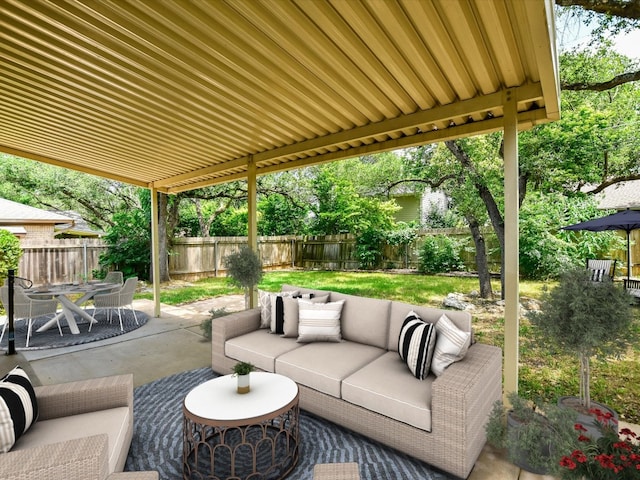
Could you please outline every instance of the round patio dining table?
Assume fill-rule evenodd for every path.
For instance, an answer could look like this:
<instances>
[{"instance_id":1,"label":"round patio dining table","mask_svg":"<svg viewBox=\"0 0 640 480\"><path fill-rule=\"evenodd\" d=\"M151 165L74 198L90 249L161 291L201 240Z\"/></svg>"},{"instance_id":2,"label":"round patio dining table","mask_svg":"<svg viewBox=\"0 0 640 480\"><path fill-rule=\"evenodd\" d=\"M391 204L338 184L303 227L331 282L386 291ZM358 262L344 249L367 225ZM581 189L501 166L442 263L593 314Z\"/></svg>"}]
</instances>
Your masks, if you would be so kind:
<instances>
[{"instance_id":1,"label":"round patio dining table","mask_svg":"<svg viewBox=\"0 0 640 480\"><path fill-rule=\"evenodd\" d=\"M39 332L43 332L56 325L62 316L66 318L69 329L73 335L80 333L75 317L76 314L91 323L95 323L97 321L84 310L81 306L98 293L109 291L120 287L121 285L115 283L103 282L88 282L83 284L77 284L68 283L36 287L26 290L26 294L33 297L54 297L59 301L62 306L62 311L35 331ZM74 295L80 295L80 297L74 301L69 298Z\"/></svg>"}]
</instances>

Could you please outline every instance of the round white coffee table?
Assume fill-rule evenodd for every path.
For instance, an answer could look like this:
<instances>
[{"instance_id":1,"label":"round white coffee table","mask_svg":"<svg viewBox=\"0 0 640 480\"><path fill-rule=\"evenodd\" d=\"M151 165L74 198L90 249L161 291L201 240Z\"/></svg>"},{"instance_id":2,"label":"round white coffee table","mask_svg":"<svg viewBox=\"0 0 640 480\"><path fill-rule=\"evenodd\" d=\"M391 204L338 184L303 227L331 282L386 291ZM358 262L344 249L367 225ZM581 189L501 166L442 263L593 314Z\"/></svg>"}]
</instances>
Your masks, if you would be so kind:
<instances>
[{"instance_id":1,"label":"round white coffee table","mask_svg":"<svg viewBox=\"0 0 640 480\"><path fill-rule=\"evenodd\" d=\"M183 479L248 479L282 479L297 465L299 449L299 424L298 387L294 381L281 375L262 372L252 372L250 377L251 391L246 394L237 394L237 379L231 375L219 377L197 386L186 395L183 406Z\"/></svg>"}]
</instances>

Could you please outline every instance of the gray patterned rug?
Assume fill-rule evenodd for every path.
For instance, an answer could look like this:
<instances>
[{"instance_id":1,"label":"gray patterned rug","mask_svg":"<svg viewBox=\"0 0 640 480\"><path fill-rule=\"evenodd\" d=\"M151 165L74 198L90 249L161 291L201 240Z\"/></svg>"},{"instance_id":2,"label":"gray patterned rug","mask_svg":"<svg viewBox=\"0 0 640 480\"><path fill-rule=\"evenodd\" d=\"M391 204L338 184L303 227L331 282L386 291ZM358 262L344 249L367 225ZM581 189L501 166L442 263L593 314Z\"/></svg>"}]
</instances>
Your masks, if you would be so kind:
<instances>
[{"instance_id":1,"label":"gray patterned rug","mask_svg":"<svg viewBox=\"0 0 640 480\"><path fill-rule=\"evenodd\" d=\"M134 392L134 435L125 470L158 470L161 480L182 479L182 404L184 397L192 388L216 376L209 367L170 376L136 388ZM316 463L339 462L358 462L362 479L449 480L454 478L426 464L341 427L305 412L301 412L300 426L301 440L299 463L287 478L293 480L312 480L313 467Z\"/></svg>"},{"instance_id":2,"label":"gray patterned rug","mask_svg":"<svg viewBox=\"0 0 640 480\"><path fill-rule=\"evenodd\" d=\"M55 348L84 344L121 335L136 329L143 325L149 320L149 316L143 312L136 310L137 325L133 313L129 310L123 310L123 331L121 331L117 313L112 315L112 324L108 321L105 314L101 311L96 316L97 323L92 326L91 332L88 332L89 322L78 315L74 317L81 333L77 334L71 334L64 315L60 321L63 335L61 336L56 325L41 333L35 332L38 328L46 323L50 317L38 317L33 321L32 332L28 348L26 348L27 322L21 320L15 323L15 350L35 350ZM0 350L7 350L8 346L8 327L7 327L0 346ZM93 309L89 308L85 311L90 315L94 314Z\"/></svg>"}]
</instances>

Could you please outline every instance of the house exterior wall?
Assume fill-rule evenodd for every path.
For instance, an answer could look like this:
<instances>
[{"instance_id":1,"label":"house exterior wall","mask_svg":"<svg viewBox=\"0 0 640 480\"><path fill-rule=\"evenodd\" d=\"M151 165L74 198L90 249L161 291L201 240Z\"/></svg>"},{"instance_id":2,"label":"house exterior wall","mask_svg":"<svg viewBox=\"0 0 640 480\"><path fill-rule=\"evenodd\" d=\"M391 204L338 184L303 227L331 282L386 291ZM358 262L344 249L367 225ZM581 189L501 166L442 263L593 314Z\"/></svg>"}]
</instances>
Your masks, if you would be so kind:
<instances>
[{"instance_id":1,"label":"house exterior wall","mask_svg":"<svg viewBox=\"0 0 640 480\"><path fill-rule=\"evenodd\" d=\"M400 208L394 215L396 221L409 223L415 221L420 221L421 217L421 211L420 198L416 196L401 196L393 198Z\"/></svg>"}]
</instances>

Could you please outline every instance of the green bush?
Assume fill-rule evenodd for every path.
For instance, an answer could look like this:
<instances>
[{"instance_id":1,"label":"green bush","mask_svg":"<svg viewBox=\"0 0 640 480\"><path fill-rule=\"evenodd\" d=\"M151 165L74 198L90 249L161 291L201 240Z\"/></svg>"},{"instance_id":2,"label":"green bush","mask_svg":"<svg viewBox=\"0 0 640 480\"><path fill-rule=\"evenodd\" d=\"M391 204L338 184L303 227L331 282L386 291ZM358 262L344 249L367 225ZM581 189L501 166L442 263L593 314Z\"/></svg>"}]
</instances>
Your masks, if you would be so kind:
<instances>
[{"instance_id":1,"label":"green bush","mask_svg":"<svg viewBox=\"0 0 640 480\"><path fill-rule=\"evenodd\" d=\"M212 334L212 323L213 319L225 316L231 313L226 310L226 306L221 308L215 308L209 311L210 316L202 321L200 325L203 335L206 339L211 340Z\"/></svg>"},{"instance_id":2,"label":"green bush","mask_svg":"<svg viewBox=\"0 0 640 480\"><path fill-rule=\"evenodd\" d=\"M102 278L106 272L113 269L122 271L125 278L136 276L142 280L150 279L151 255L150 220L142 209L134 209L130 211L118 213L113 216L113 224L104 239L108 245L107 250L100 255L99 262L102 272L97 274L96 278Z\"/></svg>"},{"instance_id":3,"label":"green bush","mask_svg":"<svg viewBox=\"0 0 640 480\"><path fill-rule=\"evenodd\" d=\"M463 270L464 268L464 263L459 255L464 243L455 239L444 235L426 236L419 253L419 265L418 269L421 273L430 274Z\"/></svg>"},{"instance_id":4,"label":"green bush","mask_svg":"<svg viewBox=\"0 0 640 480\"><path fill-rule=\"evenodd\" d=\"M372 229L364 231L356 237L356 253L359 263L359 269L374 269L380 266L382 261L384 245L386 240L386 236L384 232Z\"/></svg>"},{"instance_id":5,"label":"green bush","mask_svg":"<svg viewBox=\"0 0 640 480\"><path fill-rule=\"evenodd\" d=\"M12 269L17 271L20 259L23 253L18 238L8 231L0 228L0 284L2 284L4 280L8 275L8 271Z\"/></svg>"},{"instance_id":6,"label":"green bush","mask_svg":"<svg viewBox=\"0 0 640 480\"><path fill-rule=\"evenodd\" d=\"M622 238L615 232L597 232L565 231L561 227L601 216L606 212L598 211L595 198L569 198L559 194L540 194L534 192L528 196L520 211L519 259L521 276L528 279L542 279L555 278L572 266L583 267L587 258L607 258L609 251L625 247Z\"/></svg>"}]
</instances>

